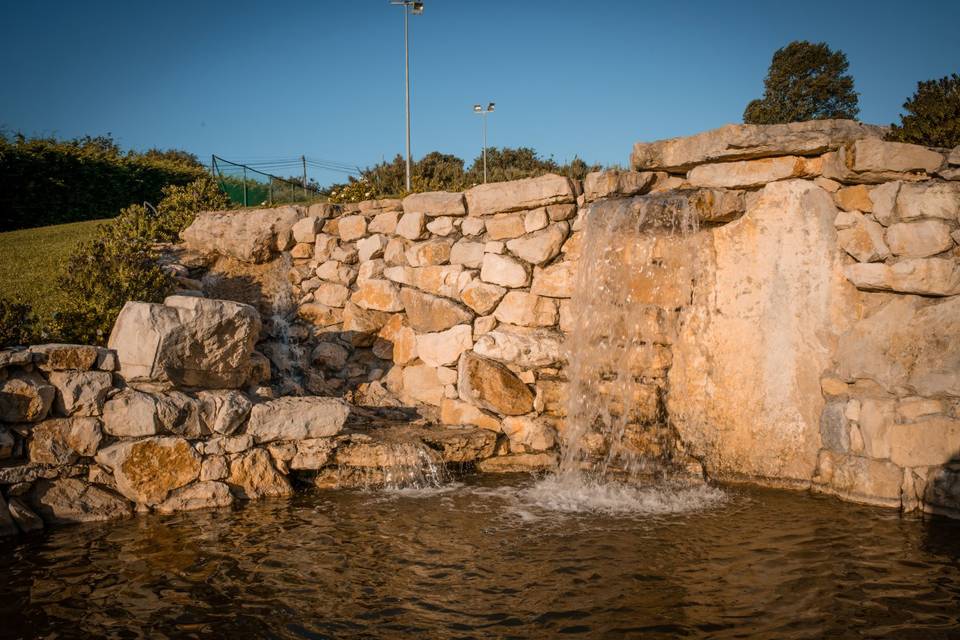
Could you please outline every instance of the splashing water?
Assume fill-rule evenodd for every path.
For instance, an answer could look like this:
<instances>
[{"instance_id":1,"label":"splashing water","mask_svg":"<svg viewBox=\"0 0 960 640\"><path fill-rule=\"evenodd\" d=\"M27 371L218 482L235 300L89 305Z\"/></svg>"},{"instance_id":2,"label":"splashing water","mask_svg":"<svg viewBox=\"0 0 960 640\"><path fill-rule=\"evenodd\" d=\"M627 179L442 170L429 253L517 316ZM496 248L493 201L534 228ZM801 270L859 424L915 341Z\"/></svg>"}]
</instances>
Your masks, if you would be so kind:
<instances>
[{"instance_id":1,"label":"splashing water","mask_svg":"<svg viewBox=\"0 0 960 640\"><path fill-rule=\"evenodd\" d=\"M270 272L265 284L265 293L269 298L270 309L268 332L272 340L271 360L277 369L284 386L283 393L288 394L302 393L303 379L302 365L303 349L299 344L291 340L291 318L296 314L296 303L288 277L292 264L291 254L283 252Z\"/></svg>"},{"instance_id":2,"label":"splashing water","mask_svg":"<svg viewBox=\"0 0 960 640\"><path fill-rule=\"evenodd\" d=\"M665 310L656 304L658 293L654 270L661 269L661 238L696 233L697 216L687 197L680 194L597 201L584 212L585 234L572 304L577 313L567 345L569 387L562 453L558 471L528 492L530 498L542 506L560 511L649 512L680 510L717 497L711 492L662 481L670 443L664 442L665 423L660 396L664 383L648 380L642 371L661 347L655 344L651 335L664 320ZM656 407L656 416L650 416L650 406Z\"/></svg>"}]
</instances>

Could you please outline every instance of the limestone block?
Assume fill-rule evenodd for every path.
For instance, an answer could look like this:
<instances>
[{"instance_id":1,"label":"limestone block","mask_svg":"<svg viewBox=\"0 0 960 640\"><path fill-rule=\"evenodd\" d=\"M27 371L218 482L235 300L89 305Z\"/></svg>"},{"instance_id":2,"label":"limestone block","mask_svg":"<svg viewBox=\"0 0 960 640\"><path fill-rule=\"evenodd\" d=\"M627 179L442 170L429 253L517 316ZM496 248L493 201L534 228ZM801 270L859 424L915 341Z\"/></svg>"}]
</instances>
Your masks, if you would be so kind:
<instances>
[{"instance_id":1,"label":"limestone block","mask_svg":"<svg viewBox=\"0 0 960 640\"><path fill-rule=\"evenodd\" d=\"M890 291L935 296L950 296L960 293L960 264L949 258L904 259L894 264L873 263L867 264L861 263L845 266L844 275L859 289L870 291Z\"/></svg>"},{"instance_id":2,"label":"limestone block","mask_svg":"<svg viewBox=\"0 0 960 640\"><path fill-rule=\"evenodd\" d=\"M256 448L248 451L233 459L230 464L230 473L227 482L237 497L243 499L257 499L263 497L280 497L292 494L292 488L286 478L276 470L272 463L269 453L263 449Z\"/></svg>"},{"instance_id":3,"label":"limestone block","mask_svg":"<svg viewBox=\"0 0 960 640\"><path fill-rule=\"evenodd\" d=\"M173 490L183 487L197 479L200 473L201 457L186 439L178 437L153 437L140 440L119 442L98 452L96 458L97 462L113 471L118 491L127 498L138 503L152 506L163 502Z\"/></svg>"},{"instance_id":4,"label":"limestone block","mask_svg":"<svg viewBox=\"0 0 960 640\"><path fill-rule=\"evenodd\" d=\"M409 240L416 240L422 237L425 227L425 215L420 212L408 212L403 215L397 225L395 233Z\"/></svg>"},{"instance_id":5,"label":"limestone block","mask_svg":"<svg viewBox=\"0 0 960 640\"><path fill-rule=\"evenodd\" d=\"M750 188L760 187L772 182L792 178L804 178L818 176L822 168L819 160L794 156L779 157L701 165L691 169L687 176L687 181L694 187Z\"/></svg>"},{"instance_id":6,"label":"limestone block","mask_svg":"<svg viewBox=\"0 0 960 640\"><path fill-rule=\"evenodd\" d=\"M48 376L50 383L58 390L54 402L54 408L61 416L96 416L101 415L106 397L113 386L112 374L108 372L86 371L53 371Z\"/></svg>"},{"instance_id":7,"label":"limestone block","mask_svg":"<svg viewBox=\"0 0 960 640\"><path fill-rule=\"evenodd\" d=\"M563 244L569 232L569 225L565 222L557 222L540 231L533 232L507 242L507 249L516 256L532 264L542 265L548 262L558 255Z\"/></svg>"},{"instance_id":8,"label":"limestone block","mask_svg":"<svg viewBox=\"0 0 960 640\"><path fill-rule=\"evenodd\" d=\"M952 248L954 244L951 234L952 229L948 224L940 220L929 219L915 222L894 223L889 226L886 233L886 242L892 252L899 256L919 258L932 256Z\"/></svg>"},{"instance_id":9,"label":"limestone block","mask_svg":"<svg viewBox=\"0 0 960 640\"><path fill-rule=\"evenodd\" d=\"M548 174L543 176L506 182L477 185L466 192L467 212L472 216L478 216L529 209L554 204L575 202L576 198L572 183L568 178L553 174Z\"/></svg>"},{"instance_id":10,"label":"limestone block","mask_svg":"<svg viewBox=\"0 0 960 640\"><path fill-rule=\"evenodd\" d=\"M352 303L364 309L392 312L402 311L404 306L401 300L399 287L388 280L370 279L363 282L351 298Z\"/></svg>"},{"instance_id":11,"label":"limestone block","mask_svg":"<svg viewBox=\"0 0 960 640\"><path fill-rule=\"evenodd\" d=\"M367 219L362 215L351 215L340 217L338 225L338 233L342 242L349 242L363 238L367 231Z\"/></svg>"},{"instance_id":12,"label":"limestone block","mask_svg":"<svg viewBox=\"0 0 960 640\"><path fill-rule=\"evenodd\" d=\"M321 231L323 224L323 219L319 216L309 215L292 224L291 231L294 240L298 243L314 243L316 239L316 235Z\"/></svg>"},{"instance_id":13,"label":"limestone block","mask_svg":"<svg viewBox=\"0 0 960 640\"><path fill-rule=\"evenodd\" d=\"M368 233L374 233L391 235L395 234L400 215L399 213L390 211L378 214L368 223Z\"/></svg>"},{"instance_id":14,"label":"limestone block","mask_svg":"<svg viewBox=\"0 0 960 640\"><path fill-rule=\"evenodd\" d=\"M464 219L461 225L461 233L465 236L479 236L485 232L485 223L482 218L478 218L470 217L471 218Z\"/></svg>"},{"instance_id":15,"label":"limestone block","mask_svg":"<svg viewBox=\"0 0 960 640\"><path fill-rule=\"evenodd\" d=\"M926 182L922 183L902 183L897 191L896 206L896 212L901 220L914 220L924 218L934 218L952 221L956 221L960 216L960 184L952 183Z\"/></svg>"},{"instance_id":16,"label":"limestone block","mask_svg":"<svg viewBox=\"0 0 960 640\"><path fill-rule=\"evenodd\" d=\"M443 386L438 376L436 368L428 365L416 365L404 368L402 373L403 395L417 402L440 407L444 397Z\"/></svg>"},{"instance_id":17,"label":"limestone block","mask_svg":"<svg viewBox=\"0 0 960 640\"><path fill-rule=\"evenodd\" d=\"M441 402L440 411L440 422L445 425L472 425L496 432L501 431L500 420L496 417L472 405L456 399L445 399Z\"/></svg>"},{"instance_id":18,"label":"limestone block","mask_svg":"<svg viewBox=\"0 0 960 640\"><path fill-rule=\"evenodd\" d=\"M297 243L290 251L291 258L295 260L305 260L311 258L313 255L314 243Z\"/></svg>"},{"instance_id":19,"label":"limestone block","mask_svg":"<svg viewBox=\"0 0 960 640\"><path fill-rule=\"evenodd\" d=\"M121 437L132 437L151 436L159 433L160 424L156 399L152 395L128 388L115 395L105 403L103 411L104 430L111 435Z\"/></svg>"},{"instance_id":20,"label":"limestone block","mask_svg":"<svg viewBox=\"0 0 960 640\"><path fill-rule=\"evenodd\" d=\"M677 173L684 172L697 165L709 162L751 159L776 156L799 155L810 156L837 149L846 142L869 136L882 137L885 132L884 128L861 124L851 120L815 120L774 125L729 125L692 136L668 139L650 143L635 143L630 163L635 170L660 170Z\"/></svg>"},{"instance_id":21,"label":"limestone block","mask_svg":"<svg viewBox=\"0 0 960 640\"><path fill-rule=\"evenodd\" d=\"M322 263L316 268L315 272L318 278L331 282L344 285L349 285L357 278L357 270L338 261L332 260L327 260Z\"/></svg>"},{"instance_id":22,"label":"limestone block","mask_svg":"<svg viewBox=\"0 0 960 640\"><path fill-rule=\"evenodd\" d=\"M233 504L233 498L227 485L221 482L213 481L201 481L173 491L165 501L156 506L156 510L160 513L170 513L211 508L221 508Z\"/></svg>"},{"instance_id":23,"label":"limestone block","mask_svg":"<svg viewBox=\"0 0 960 640\"><path fill-rule=\"evenodd\" d=\"M415 193L407 196L403 199L403 209L405 213L420 213L430 216L462 216L466 214L464 198L462 193L434 191L436 192Z\"/></svg>"},{"instance_id":24,"label":"limestone block","mask_svg":"<svg viewBox=\"0 0 960 640\"><path fill-rule=\"evenodd\" d=\"M109 344L117 353L121 367L121 375L128 381L170 383L180 386L206 388L235 388L244 385L250 372L250 359L261 328L259 315L253 307L241 303L184 296L170 296L162 304L128 302L121 311L110 335Z\"/></svg>"},{"instance_id":25,"label":"limestone block","mask_svg":"<svg viewBox=\"0 0 960 640\"><path fill-rule=\"evenodd\" d=\"M503 240L515 238L523 235L526 231L524 223L524 216L520 214L499 214L485 219L485 224L488 238L492 240Z\"/></svg>"},{"instance_id":26,"label":"limestone block","mask_svg":"<svg viewBox=\"0 0 960 640\"><path fill-rule=\"evenodd\" d=\"M890 256L891 252L884 240L884 231L881 225L857 212L850 212L857 220L848 228L839 230L837 236L838 244L849 254L860 262L876 262L884 260Z\"/></svg>"},{"instance_id":27,"label":"limestone block","mask_svg":"<svg viewBox=\"0 0 960 640\"><path fill-rule=\"evenodd\" d=\"M325 233L321 233L316 235L314 246L313 256L316 261L321 262L329 260L339 245L337 237Z\"/></svg>"},{"instance_id":28,"label":"limestone block","mask_svg":"<svg viewBox=\"0 0 960 640\"><path fill-rule=\"evenodd\" d=\"M491 313L507 292L506 288L476 280L466 286L460 293L460 299L469 307L479 315L485 315Z\"/></svg>"},{"instance_id":29,"label":"limestone block","mask_svg":"<svg viewBox=\"0 0 960 640\"><path fill-rule=\"evenodd\" d=\"M435 367L439 367L456 363L462 353L473 347L472 328L469 324L461 324L439 332L421 334L417 336L416 350L419 357L425 364Z\"/></svg>"},{"instance_id":30,"label":"limestone block","mask_svg":"<svg viewBox=\"0 0 960 640\"><path fill-rule=\"evenodd\" d=\"M572 261L560 261L545 267L535 267L533 275L533 281L531 293L552 298L569 298L573 296L575 285L576 263Z\"/></svg>"},{"instance_id":31,"label":"limestone block","mask_svg":"<svg viewBox=\"0 0 960 640\"><path fill-rule=\"evenodd\" d=\"M329 282L325 282L313 291L315 302L328 307L342 308L350 297L350 289L341 284Z\"/></svg>"},{"instance_id":32,"label":"limestone block","mask_svg":"<svg viewBox=\"0 0 960 640\"><path fill-rule=\"evenodd\" d=\"M295 454L291 459L289 463L289 468L296 470L318 470L327 464L330 460L335 446L333 440L328 438L321 438L319 439L309 439L301 440L296 442Z\"/></svg>"},{"instance_id":33,"label":"limestone block","mask_svg":"<svg viewBox=\"0 0 960 640\"><path fill-rule=\"evenodd\" d=\"M504 297L495 310L494 315L499 322L530 327L544 327L556 325L558 319L558 309L556 300L521 291L509 291Z\"/></svg>"},{"instance_id":34,"label":"limestone block","mask_svg":"<svg viewBox=\"0 0 960 640\"><path fill-rule=\"evenodd\" d=\"M528 450L537 451L543 451L551 449L556 445L556 431L544 419L527 416L519 416L517 417L506 417L502 422L502 430L509 438L512 450L518 445Z\"/></svg>"},{"instance_id":35,"label":"limestone block","mask_svg":"<svg viewBox=\"0 0 960 640\"><path fill-rule=\"evenodd\" d=\"M448 329L458 324L465 324L471 322L473 317L470 312L451 300L425 293L405 286L401 291L400 296L411 327L417 331L425 333L441 331Z\"/></svg>"},{"instance_id":36,"label":"limestone block","mask_svg":"<svg viewBox=\"0 0 960 640\"><path fill-rule=\"evenodd\" d=\"M529 286L530 282L530 273L523 263L512 257L490 253L486 253L483 258L480 274L480 278L485 282L511 288L519 288Z\"/></svg>"},{"instance_id":37,"label":"limestone block","mask_svg":"<svg viewBox=\"0 0 960 640\"><path fill-rule=\"evenodd\" d=\"M584 180L584 196L588 202L604 197L636 195L646 192L654 182L656 174L652 172L643 172L619 170L609 170L605 171L588 173Z\"/></svg>"},{"instance_id":38,"label":"limestone block","mask_svg":"<svg viewBox=\"0 0 960 640\"><path fill-rule=\"evenodd\" d=\"M353 346L372 346L376 338L375 334L389 321L391 313L363 308L348 302L343 311L343 331L348 334Z\"/></svg>"},{"instance_id":39,"label":"limestone block","mask_svg":"<svg viewBox=\"0 0 960 640\"><path fill-rule=\"evenodd\" d=\"M923 171L932 174L944 161L943 156L939 153L918 145L886 141L879 138L863 138L855 141L842 150L846 153L846 161L852 171L859 173L878 172L910 172Z\"/></svg>"},{"instance_id":40,"label":"limestone block","mask_svg":"<svg viewBox=\"0 0 960 640\"><path fill-rule=\"evenodd\" d=\"M90 416L64 419L48 419L34 426L30 434L29 448L30 462L36 463L62 466L72 464L81 456L94 456L101 442L102 436L99 420Z\"/></svg>"},{"instance_id":41,"label":"limestone block","mask_svg":"<svg viewBox=\"0 0 960 640\"><path fill-rule=\"evenodd\" d=\"M56 393L55 387L49 384L39 375L33 372L19 371L0 381L0 422L16 423L21 422L38 422L46 417L53 403Z\"/></svg>"},{"instance_id":42,"label":"limestone block","mask_svg":"<svg viewBox=\"0 0 960 640\"><path fill-rule=\"evenodd\" d=\"M294 206L286 206L270 209L199 213L189 227L180 234L188 249L201 253L208 254L212 253L232 257L243 262L262 263L271 260L278 251L286 250L293 241L292 228L303 216L302 208Z\"/></svg>"},{"instance_id":43,"label":"limestone block","mask_svg":"<svg viewBox=\"0 0 960 640\"><path fill-rule=\"evenodd\" d=\"M333 436L340 432L350 412L349 406L338 398L303 396L305 397L284 397L254 405L251 411L246 433L250 435L259 443L281 440L292 440Z\"/></svg>"},{"instance_id":44,"label":"limestone block","mask_svg":"<svg viewBox=\"0 0 960 640\"><path fill-rule=\"evenodd\" d=\"M960 449L960 421L941 416L925 418L912 423L895 424L891 426L890 439L890 461L903 467L912 467L942 465L955 459Z\"/></svg>"},{"instance_id":45,"label":"limestone block","mask_svg":"<svg viewBox=\"0 0 960 640\"><path fill-rule=\"evenodd\" d=\"M856 211L868 213L873 211L873 205L868 187L864 185L856 185L841 188L835 193L834 198L838 206L845 211Z\"/></svg>"},{"instance_id":46,"label":"limestone block","mask_svg":"<svg viewBox=\"0 0 960 640\"><path fill-rule=\"evenodd\" d=\"M453 233L456 229L454 222L454 218L447 216L442 216L432 220L426 224L427 230L432 234L443 236L447 236Z\"/></svg>"},{"instance_id":47,"label":"limestone block","mask_svg":"<svg viewBox=\"0 0 960 640\"><path fill-rule=\"evenodd\" d=\"M526 212L524 215L524 228L527 233L531 233L545 228L550 221L546 206Z\"/></svg>"},{"instance_id":48,"label":"limestone block","mask_svg":"<svg viewBox=\"0 0 960 640\"><path fill-rule=\"evenodd\" d=\"M480 268L483 259L484 251L484 245L480 242L472 242L464 239L460 239L451 248L449 259L451 264L459 264L471 268Z\"/></svg>"},{"instance_id":49,"label":"limestone block","mask_svg":"<svg viewBox=\"0 0 960 640\"><path fill-rule=\"evenodd\" d=\"M407 260L413 266L419 266L440 265L448 262L450 255L453 241L449 239L435 239L416 244L407 251Z\"/></svg>"},{"instance_id":50,"label":"limestone block","mask_svg":"<svg viewBox=\"0 0 960 640\"><path fill-rule=\"evenodd\" d=\"M129 516L132 512L130 504L119 496L112 492L77 478L62 478L54 480L42 480L36 483L30 493L30 503L34 510L46 523L57 524L102 521Z\"/></svg>"},{"instance_id":51,"label":"limestone block","mask_svg":"<svg viewBox=\"0 0 960 640\"><path fill-rule=\"evenodd\" d=\"M903 472L898 466L888 461L880 461L852 455L837 455L824 450L820 456L816 480L819 490L837 495L854 501L891 507L899 507Z\"/></svg>"},{"instance_id":52,"label":"limestone block","mask_svg":"<svg viewBox=\"0 0 960 640\"><path fill-rule=\"evenodd\" d=\"M564 359L562 334L553 330L541 329L526 331L502 327L487 332L478 338L474 347L474 352L482 356L502 363L515 365L524 369L529 369L562 364Z\"/></svg>"},{"instance_id":53,"label":"limestone block","mask_svg":"<svg viewBox=\"0 0 960 640\"><path fill-rule=\"evenodd\" d=\"M64 371L68 370L85 371L96 369L108 350L98 347L87 345L57 344L32 345L29 350L32 355L32 361L43 371Z\"/></svg>"},{"instance_id":54,"label":"limestone block","mask_svg":"<svg viewBox=\"0 0 960 640\"><path fill-rule=\"evenodd\" d=\"M362 263L372 259L382 257L387 241L383 235L379 234L374 234L357 241L358 260Z\"/></svg>"},{"instance_id":55,"label":"limestone block","mask_svg":"<svg viewBox=\"0 0 960 640\"><path fill-rule=\"evenodd\" d=\"M548 471L554 469L558 463L557 454L550 452L542 453L524 453L493 457L480 461L477 465L477 469L484 473L503 473L536 472Z\"/></svg>"},{"instance_id":56,"label":"limestone block","mask_svg":"<svg viewBox=\"0 0 960 640\"><path fill-rule=\"evenodd\" d=\"M944 403L940 400L918 397L909 397L900 400L897 404L896 413L897 417L903 422L911 422L923 417L944 413Z\"/></svg>"},{"instance_id":57,"label":"limestone block","mask_svg":"<svg viewBox=\"0 0 960 640\"><path fill-rule=\"evenodd\" d=\"M197 393L197 398L200 403L200 417L207 429L215 433L226 435L234 434L246 420L252 407L252 403L242 392L234 390L218 390L216 391L201 391Z\"/></svg>"},{"instance_id":58,"label":"limestone block","mask_svg":"<svg viewBox=\"0 0 960 640\"><path fill-rule=\"evenodd\" d=\"M333 308L323 304L317 303L306 303L300 305L297 310L300 317L310 323L319 328L323 328L341 323L343 320L343 310L339 308Z\"/></svg>"},{"instance_id":59,"label":"limestone block","mask_svg":"<svg viewBox=\"0 0 960 640\"><path fill-rule=\"evenodd\" d=\"M878 459L890 459L891 447L891 432L896 420L895 415L895 402L889 399L879 398L862 398L860 404L860 409L858 418L859 428L863 442L863 451L866 456Z\"/></svg>"},{"instance_id":60,"label":"limestone block","mask_svg":"<svg viewBox=\"0 0 960 640\"><path fill-rule=\"evenodd\" d=\"M467 352L461 357L458 367L458 388L460 399L481 408L504 415L522 415L530 412L533 407L534 394L520 379L503 364Z\"/></svg>"}]
</instances>

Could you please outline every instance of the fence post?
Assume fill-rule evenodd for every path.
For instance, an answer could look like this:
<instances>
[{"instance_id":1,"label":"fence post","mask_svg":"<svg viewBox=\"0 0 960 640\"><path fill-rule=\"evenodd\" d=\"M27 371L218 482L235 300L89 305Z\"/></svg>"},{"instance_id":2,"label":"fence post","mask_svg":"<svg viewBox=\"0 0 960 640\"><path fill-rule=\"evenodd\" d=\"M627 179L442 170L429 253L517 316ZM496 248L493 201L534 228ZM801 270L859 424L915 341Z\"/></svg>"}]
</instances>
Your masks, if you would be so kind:
<instances>
[{"instance_id":1,"label":"fence post","mask_svg":"<svg viewBox=\"0 0 960 640\"><path fill-rule=\"evenodd\" d=\"M247 196L246 173L246 167L247 166L243 165L243 203L244 207L248 206L247 201Z\"/></svg>"},{"instance_id":2,"label":"fence post","mask_svg":"<svg viewBox=\"0 0 960 640\"><path fill-rule=\"evenodd\" d=\"M305 155L302 155L301 158L303 165L303 192L305 199L307 195L307 179L306 166Z\"/></svg>"}]
</instances>

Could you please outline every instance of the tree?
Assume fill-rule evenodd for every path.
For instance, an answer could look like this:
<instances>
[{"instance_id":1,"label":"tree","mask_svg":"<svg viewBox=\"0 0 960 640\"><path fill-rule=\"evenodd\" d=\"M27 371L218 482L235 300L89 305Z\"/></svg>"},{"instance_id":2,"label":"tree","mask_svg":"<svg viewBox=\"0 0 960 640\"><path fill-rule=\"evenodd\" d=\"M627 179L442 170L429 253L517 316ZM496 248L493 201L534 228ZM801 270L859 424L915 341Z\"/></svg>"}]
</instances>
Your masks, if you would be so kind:
<instances>
[{"instance_id":1,"label":"tree","mask_svg":"<svg viewBox=\"0 0 960 640\"><path fill-rule=\"evenodd\" d=\"M902 105L908 114L901 116L901 125L892 124L888 138L897 141L936 147L945 147L950 148L960 145L960 75L955 73L939 79L919 82L916 92Z\"/></svg>"},{"instance_id":2,"label":"tree","mask_svg":"<svg viewBox=\"0 0 960 640\"><path fill-rule=\"evenodd\" d=\"M841 51L834 52L824 43L815 44L805 41L795 41L775 52L764 84L764 97L750 101L744 112L743 121L749 124L771 124L831 118L855 119L859 111L857 94L854 90L854 80L847 72L849 65L845 54Z\"/></svg>"}]
</instances>

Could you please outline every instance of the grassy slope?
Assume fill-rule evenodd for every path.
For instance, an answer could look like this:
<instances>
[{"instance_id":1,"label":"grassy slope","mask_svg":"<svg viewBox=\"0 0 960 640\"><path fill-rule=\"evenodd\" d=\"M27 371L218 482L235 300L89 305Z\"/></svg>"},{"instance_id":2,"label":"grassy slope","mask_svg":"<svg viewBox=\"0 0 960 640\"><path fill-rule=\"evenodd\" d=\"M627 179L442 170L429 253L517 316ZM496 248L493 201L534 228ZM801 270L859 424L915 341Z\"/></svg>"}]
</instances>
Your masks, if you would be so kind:
<instances>
[{"instance_id":1,"label":"grassy slope","mask_svg":"<svg viewBox=\"0 0 960 640\"><path fill-rule=\"evenodd\" d=\"M62 263L68 258L77 243L91 237L102 220L87 221L0 233L0 297L27 302L32 305L38 316L47 316L56 309L60 293L55 283Z\"/></svg>"}]
</instances>

